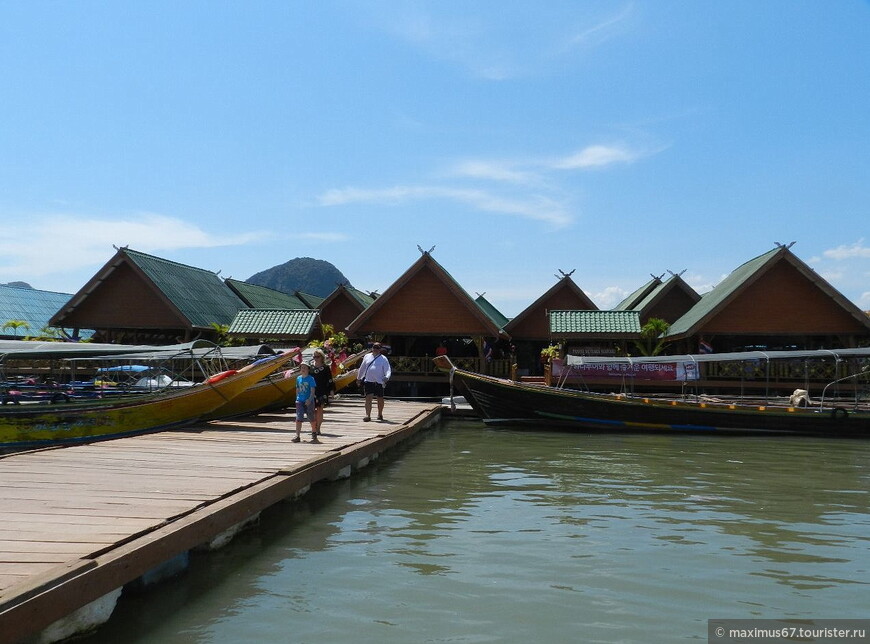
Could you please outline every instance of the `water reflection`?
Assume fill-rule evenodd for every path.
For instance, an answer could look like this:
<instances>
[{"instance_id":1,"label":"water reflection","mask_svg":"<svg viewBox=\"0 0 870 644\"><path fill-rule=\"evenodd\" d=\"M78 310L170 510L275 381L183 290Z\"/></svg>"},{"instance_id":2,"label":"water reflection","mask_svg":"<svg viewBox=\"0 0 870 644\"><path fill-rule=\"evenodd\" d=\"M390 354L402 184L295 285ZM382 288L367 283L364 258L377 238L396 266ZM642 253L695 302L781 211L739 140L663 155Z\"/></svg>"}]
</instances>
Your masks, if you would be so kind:
<instances>
[{"instance_id":1,"label":"water reflection","mask_svg":"<svg viewBox=\"0 0 870 644\"><path fill-rule=\"evenodd\" d=\"M273 508L258 527L218 553L196 558L189 574L151 594L124 602L115 621L89 642L325 641L661 641L702 636L711 617L862 617L861 588L868 580L870 520L868 509L870 444L865 442L692 436L621 436L490 431L475 423L453 423L347 481L317 486L300 501Z\"/></svg>"}]
</instances>

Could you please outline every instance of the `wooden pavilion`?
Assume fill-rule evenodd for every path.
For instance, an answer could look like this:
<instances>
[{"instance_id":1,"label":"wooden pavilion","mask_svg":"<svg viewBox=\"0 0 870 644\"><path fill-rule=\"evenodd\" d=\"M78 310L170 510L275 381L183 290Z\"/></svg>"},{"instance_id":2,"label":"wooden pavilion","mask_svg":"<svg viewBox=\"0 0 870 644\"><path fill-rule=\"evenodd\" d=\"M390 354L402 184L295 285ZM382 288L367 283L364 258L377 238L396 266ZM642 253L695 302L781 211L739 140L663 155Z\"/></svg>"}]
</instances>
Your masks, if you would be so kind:
<instances>
[{"instance_id":1,"label":"wooden pavilion","mask_svg":"<svg viewBox=\"0 0 870 644\"><path fill-rule=\"evenodd\" d=\"M335 331L343 330L375 301L377 296L373 294L368 294L354 288L348 284L340 284L320 305L321 323L331 325Z\"/></svg>"},{"instance_id":2,"label":"wooden pavilion","mask_svg":"<svg viewBox=\"0 0 870 644\"><path fill-rule=\"evenodd\" d=\"M514 346L520 375L543 375L543 370L540 354L541 350L551 343L549 311L558 310L597 310L599 309L571 278L572 271L563 274L554 285L518 315L510 320L504 327L505 332L509 335Z\"/></svg>"},{"instance_id":3,"label":"wooden pavilion","mask_svg":"<svg viewBox=\"0 0 870 644\"><path fill-rule=\"evenodd\" d=\"M701 347L717 352L763 349L810 349L855 347L870 342L870 318L791 252L790 246L779 246L741 265L672 325L666 335L670 343L667 353L693 353Z\"/></svg>"},{"instance_id":4,"label":"wooden pavilion","mask_svg":"<svg viewBox=\"0 0 870 644\"><path fill-rule=\"evenodd\" d=\"M219 334L214 325L227 326L232 322L238 311L249 307L213 272L178 263L123 247L49 320L52 326L77 329L95 329L98 341L138 344L165 344L190 341L196 338L213 339Z\"/></svg>"},{"instance_id":5,"label":"wooden pavilion","mask_svg":"<svg viewBox=\"0 0 870 644\"><path fill-rule=\"evenodd\" d=\"M440 342L446 339L451 340L450 356L476 362L470 366L484 370L488 367L482 363L484 340L505 337L502 330L439 263L425 250L419 259L345 328L349 336L381 342L389 346L394 372L406 380L444 382L444 376L434 370L431 360ZM506 362L503 376L507 374L508 368Z\"/></svg>"}]
</instances>

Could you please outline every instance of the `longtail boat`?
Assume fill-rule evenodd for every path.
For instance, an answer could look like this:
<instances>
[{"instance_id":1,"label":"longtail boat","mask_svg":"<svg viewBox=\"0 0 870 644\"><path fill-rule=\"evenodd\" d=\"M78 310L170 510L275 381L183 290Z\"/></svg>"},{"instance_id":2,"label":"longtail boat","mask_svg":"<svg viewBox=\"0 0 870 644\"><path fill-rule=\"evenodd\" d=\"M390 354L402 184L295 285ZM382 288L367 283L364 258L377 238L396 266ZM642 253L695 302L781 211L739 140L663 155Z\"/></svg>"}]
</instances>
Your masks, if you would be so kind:
<instances>
[{"instance_id":1,"label":"longtail boat","mask_svg":"<svg viewBox=\"0 0 870 644\"><path fill-rule=\"evenodd\" d=\"M196 421L244 392L267 374L277 370L293 358L293 353L283 353L260 360L237 370L228 370L215 374L196 386L180 388L171 387L152 393L143 393L101 400L50 404L26 404L3 406L0 410L0 448L24 448L66 443L91 441L182 426Z\"/></svg>"},{"instance_id":2,"label":"longtail boat","mask_svg":"<svg viewBox=\"0 0 870 644\"><path fill-rule=\"evenodd\" d=\"M254 414L293 406L295 401L297 368L285 371L276 371L254 384L241 394L206 415L204 420L214 420ZM346 370L362 358L364 351L349 357L338 366L338 375L334 376L335 389L336 393L355 380L356 369ZM299 348L291 350L293 357L302 352Z\"/></svg>"},{"instance_id":3,"label":"longtail boat","mask_svg":"<svg viewBox=\"0 0 870 644\"><path fill-rule=\"evenodd\" d=\"M741 434L770 434L870 438L870 405L855 398L854 402L824 397L830 386L843 381L870 378L867 369L830 383L823 391L821 400L815 405L802 406L802 401L774 404L766 402L743 403L737 400L692 400L621 394L605 394L500 378L456 368L446 355L434 358L437 368L449 373L452 395L454 387L486 424L541 429L564 429L584 431L631 432L679 432ZM870 355L870 348L840 351L864 359ZM668 359L713 361L709 356L682 356ZM730 354L728 359L736 360L742 357L738 354ZM745 355L745 359L758 359L754 353ZM600 362L617 360L612 358L600 358ZM831 351L818 354L830 356ZM797 352L788 352L791 358Z\"/></svg>"}]
</instances>

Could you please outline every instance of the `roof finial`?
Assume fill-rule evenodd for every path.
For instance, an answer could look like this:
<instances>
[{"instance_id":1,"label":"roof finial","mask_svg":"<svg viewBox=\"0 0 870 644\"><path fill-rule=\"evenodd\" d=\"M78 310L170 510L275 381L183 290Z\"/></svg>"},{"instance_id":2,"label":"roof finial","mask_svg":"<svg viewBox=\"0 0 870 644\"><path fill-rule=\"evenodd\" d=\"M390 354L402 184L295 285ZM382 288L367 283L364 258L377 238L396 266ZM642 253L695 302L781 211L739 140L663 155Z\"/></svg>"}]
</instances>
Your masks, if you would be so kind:
<instances>
[{"instance_id":1,"label":"roof finial","mask_svg":"<svg viewBox=\"0 0 870 644\"><path fill-rule=\"evenodd\" d=\"M434 250L436 246L434 244L428 251L424 251L422 247L418 244L417 247L420 252L425 255L427 254L431 254L433 250Z\"/></svg>"},{"instance_id":2,"label":"roof finial","mask_svg":"<svg viewBox=\"0 0 870 644\"><path fill-rule=\"evenodd\" d=\"M566 278L571 276L575 271L577 269L572 269L570 272L566 273L560 269L557 269L562 276L562 278ZM556 275L557 279L561 279L557 276Z\"/></svg>"},{"instance_id":3,"label":"roof finial","mask_svg":"<svg viewBox=\"0 0 870 644\"><path fill-rule=\"evenodd\" d=\"M777 248L781 248L790 249L796 242L797 241L793 241L787 244L782 244L776 240L775 244Z\"/></svg>"},{"instance_id":4,"label":"roof finial","mask_svg":"<svg viewBox=\"0 0 870 644\"><path fill-rule=\"evenodd\" d=\"M675 273L672 271L668 270L667 272L673 277L679 277L683 275L686 271L688 269L682 269L684 270L679 273Z\"/></svg>"},{"instance_id":5,"label":"roof finial","mask_svg":"<svg viewBox=\"0 0 870 644\"><path fill-rule=\"evenodd\" d=\"M664 274L657 276L654 274L650 273L650 276L656 281L661 281L661 280L664 275Z\"/></svg>"}]
</instances>

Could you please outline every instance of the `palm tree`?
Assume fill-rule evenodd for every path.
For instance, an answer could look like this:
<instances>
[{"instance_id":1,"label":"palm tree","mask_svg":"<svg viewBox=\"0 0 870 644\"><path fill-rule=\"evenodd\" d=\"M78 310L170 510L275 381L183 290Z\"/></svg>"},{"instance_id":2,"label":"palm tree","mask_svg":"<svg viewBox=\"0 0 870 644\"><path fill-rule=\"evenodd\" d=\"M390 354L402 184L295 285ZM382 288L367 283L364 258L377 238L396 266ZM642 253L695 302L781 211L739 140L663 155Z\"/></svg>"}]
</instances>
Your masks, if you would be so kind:
<instances>
[{"instance_id":1,"label":"palm tree","mask_svg":"<svg viewBox=\"0 0 870 644\"><path fill-rule=\"evenodd\" d=\"M9 320L4 324L2 328L4 331L10 329L14 330L14 334L17 338L19 328L30 329L30 325L27 321L21 320Z\"/></svg>"},{"instance_id":2,"label":"palm tree","mask_svg":"<svg viewBox=\"0 0 870 644\"><path fill-rule=\"evenodd\" d=\"M670 323L663 319L659 318L649 318L645 324L641 327L641 340L634 343L640 353L645 356L652 356L659 355L667 342L663 337L670 327Z\"/></svg>"}]
</instances>

